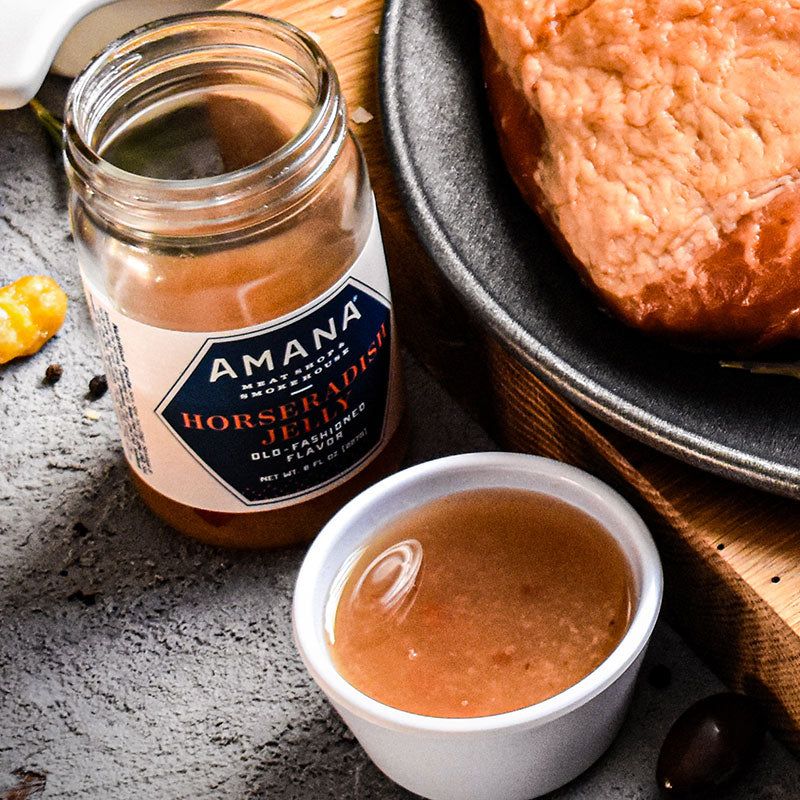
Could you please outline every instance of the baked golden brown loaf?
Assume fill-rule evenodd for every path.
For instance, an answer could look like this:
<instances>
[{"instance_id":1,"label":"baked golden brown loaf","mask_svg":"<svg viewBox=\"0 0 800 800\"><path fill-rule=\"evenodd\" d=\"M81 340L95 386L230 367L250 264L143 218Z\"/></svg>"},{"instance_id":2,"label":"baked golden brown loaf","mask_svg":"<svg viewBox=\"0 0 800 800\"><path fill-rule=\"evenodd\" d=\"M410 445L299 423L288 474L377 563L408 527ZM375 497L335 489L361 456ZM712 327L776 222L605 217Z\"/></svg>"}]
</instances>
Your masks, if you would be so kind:
<instances>
[{"instance_id":1,"label":"baked golden brown loaf","mask_svg":"<svg viewBox=\"0 0 800 800\"><path fill-rule=\"evenodd\" d=\"M484 18L484 69L492 111L506 164L525 198L538 211L565 252L611 311L634 327L685 342L720 343L752 351L800 335L800 2L664 0L480 0Z\"/></svg>"}]
</instances>

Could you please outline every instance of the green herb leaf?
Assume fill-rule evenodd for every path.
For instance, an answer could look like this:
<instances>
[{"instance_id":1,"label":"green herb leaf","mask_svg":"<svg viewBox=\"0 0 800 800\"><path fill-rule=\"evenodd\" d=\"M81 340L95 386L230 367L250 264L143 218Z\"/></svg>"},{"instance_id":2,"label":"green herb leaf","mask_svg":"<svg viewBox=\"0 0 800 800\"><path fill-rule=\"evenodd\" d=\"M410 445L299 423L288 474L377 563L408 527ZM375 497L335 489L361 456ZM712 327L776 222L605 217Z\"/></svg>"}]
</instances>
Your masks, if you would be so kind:
<instances>
[{"instance_id":1,"label":"green herb leaf","mask_svg":"<svg viewBox=\"0 0 800 800\"><path fill-rule=\"evenodd\" d=\"M759 374L770 374L783 375L796 378L800 378L800 362L791 362L787 363L775 362L741 361L722 361L719 366L723 367L740 369Z\"/></svg>"},{"instance_id":2,"label":"green herb leaf","mask_svg":"<svg viewBox=\"0 0 800 800\"><path fill-rule=\"evenodd\" d=\"M40 103L36 99L32 99L29 104L36 114L37 118L53 141L59 148L63 147L63 121L56 117L50 112Z\"/></svg>"}]
</instances>

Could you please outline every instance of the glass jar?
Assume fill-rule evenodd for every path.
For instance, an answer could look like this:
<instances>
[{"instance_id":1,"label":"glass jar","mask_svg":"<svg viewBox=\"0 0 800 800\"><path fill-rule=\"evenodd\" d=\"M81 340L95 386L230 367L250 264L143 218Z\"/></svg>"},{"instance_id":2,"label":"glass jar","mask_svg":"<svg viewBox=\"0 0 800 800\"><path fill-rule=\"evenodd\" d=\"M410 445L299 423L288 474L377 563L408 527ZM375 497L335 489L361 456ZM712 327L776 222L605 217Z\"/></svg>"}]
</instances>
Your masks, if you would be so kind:
<instances>
[{"instance_id":1,"label":"glass jar","mask_svg":"<svg viewBox=\"0 0 800 800\"><path fill-rule=\"evenodd\" d=\"M83 281L114 399L125 455L143 500L170 526L210 543L244 547L278 546L309 539L348 498L398 465L404 447L396 338L393 325L387 272L374 201L362 154L350 130L335 71L313 40L286 22L241 12L223 11L169 18L133 31L102 52L75 82L67 99L65 160L70 183L70 213Z\"/></svg>"}]
</instances>

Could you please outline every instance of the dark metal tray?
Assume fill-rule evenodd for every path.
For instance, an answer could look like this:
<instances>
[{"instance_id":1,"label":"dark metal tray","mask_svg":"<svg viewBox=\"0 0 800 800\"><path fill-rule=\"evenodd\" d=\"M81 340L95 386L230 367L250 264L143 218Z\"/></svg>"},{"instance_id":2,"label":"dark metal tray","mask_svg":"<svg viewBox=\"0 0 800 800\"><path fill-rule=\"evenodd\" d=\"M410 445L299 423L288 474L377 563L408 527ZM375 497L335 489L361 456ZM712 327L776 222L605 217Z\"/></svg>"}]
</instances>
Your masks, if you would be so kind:
<instances>
[{"instance_id":1,"label":"dark metal tray","mask_svg":"<svg viewBox=\"0 0 800 800\"><path fill-rule=\"evenodd\" d=\"M503 166L486 104L479 62L477 15L463 0L388 0L382 31L380 85L385 133L392 163L408 211L423 243L469 309L535 373L567 399L633 437L705 469L778 493L800 497L800 383L793 378L757 375L719 367L718 356L681 351L632 331L603 313L518 194Z\"/></svg>"}]
</instances>

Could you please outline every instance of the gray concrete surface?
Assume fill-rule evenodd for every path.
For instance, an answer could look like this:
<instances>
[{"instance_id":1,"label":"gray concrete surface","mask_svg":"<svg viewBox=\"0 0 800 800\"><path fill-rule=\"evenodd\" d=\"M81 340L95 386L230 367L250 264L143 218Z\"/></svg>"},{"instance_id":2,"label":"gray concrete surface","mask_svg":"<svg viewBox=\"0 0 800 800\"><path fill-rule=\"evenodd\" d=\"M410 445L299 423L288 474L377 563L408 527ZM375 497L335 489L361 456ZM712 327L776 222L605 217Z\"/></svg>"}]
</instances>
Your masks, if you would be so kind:
<instances>
[{"instance_id":1,"label":"gray concrete surface","mask_svg":"<svg viewBox=\"0 0 800 800\"><path fill-rule=\"evenodd\" d=\"M108 394L97 401L87 397L88 380L102 369L79 284L66 218L65 187L59 162L29 110L0 113L0 277L4 283L28 273L44 272L57 278L71 298L64 330L36 356L0 368L0 800L97 800L219 798L254 800L261 798L347 798L371 800L411 797L376 770L306 675L291 639L290 598L303 548L254 554L215 550L175 534L158 522L139 500L127 477ZM641 680L627 724L607 755L585 775L551 796L560 800L651 800L657 796L653 774L658 748L670 724L689 703L722 687L667 625L659 625L644 672L660 662L672 670L672 684L660 690ZM413 430L408 463L456 452L492 448L492 442L409 356L406 367ZM800 799L800 763L770 738L753 771L727 796L732 800ZM63 379L53 387L40 384L46 367L54 361L64 366ZM43 98L56 109L64 86L49 84ZM87 408L100 412L96 422L83 416Z\"/></svg>"}]
</instances>

